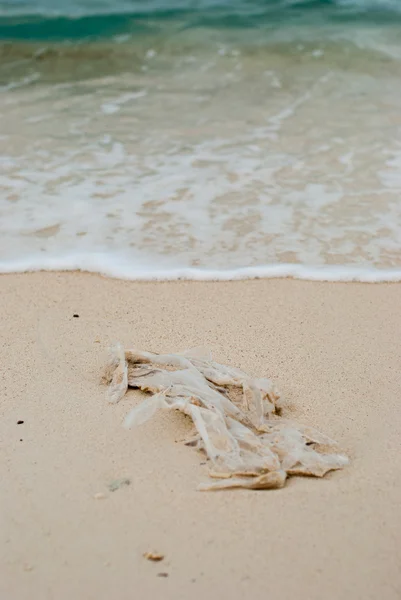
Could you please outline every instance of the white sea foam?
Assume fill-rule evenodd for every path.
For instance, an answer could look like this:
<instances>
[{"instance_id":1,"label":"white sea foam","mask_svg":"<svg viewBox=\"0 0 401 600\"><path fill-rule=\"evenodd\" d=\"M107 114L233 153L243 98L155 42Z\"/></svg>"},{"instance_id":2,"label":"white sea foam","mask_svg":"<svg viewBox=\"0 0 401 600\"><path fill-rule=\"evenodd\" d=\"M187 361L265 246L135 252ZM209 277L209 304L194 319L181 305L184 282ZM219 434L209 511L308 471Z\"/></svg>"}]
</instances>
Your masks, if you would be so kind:
<instances>
[{"instance_id":1,"label":"white sea foam","mask_svg":"<svg viewBox=\"0 0 401 600\"><path fill-rule=\"evenodd\" d=\"M0 185L0 272L13 272L46 269L90 271L127 279L236 279L258 277L292 277L333 281L401 281L401 129L398 125L401 88L398 59L360 61L348 56L343 69L337 52L330 48L316 56L307 48L301 63L288 52L236 53L228 44L224 53L218 44L214 51L169 58L143 51L143 60L152 64L147 72L126 73L56 84L40 77L41 84L30 86L29 76L15 79L25 85L7 87L0 96Z\"/></svg>"},{"instance_id":2,"label":"white sea foam","mask_svg":"<svg viewBox=\"0 0 401 600\"><path fill-rule=\"evenodd\" d=\"M204 281L227 281L268 278L291 278L314 281L341 282L360 282L369 283L401 281L401 269L380 269L339 266L312 266L293 264L277 264L221 270L184 267L171 269L159 269L155 267L147 267L136 266L126 259L121 257L99 252L90 254L64 256L59 258L28 257L23 260L8 262L0 262L0 273L22 273L40 271L80 271L99 274L114 278L141 281L170 281L181 280Z\"/></svg>"},{"instance_id":3,"label":"white sea foam","mask_svg":"<svg viewBox=\"0 0 401 600\"><path fill-rule=\"evenodd\" d=\"M105 103L101 107L103 114L113 114L119 111L121 106L129 102L143 97L147 94L146 90L141 90L141 91L130 93L125 94L118 97Z\"/></svg>"},{"instance_id":4,"label":"white sea foam","mask_svg":"<svg viewBox=\"0 0 401 600\"><path fill-rule=\"evenodd\" d=\"M4 92L11 91L18 88L28 86L33 83L40 79L40 73L32 73L31 75L21 78L20 80L12 81L6 85L0 86L0 92Z\"/></svg>"}]
</instances>

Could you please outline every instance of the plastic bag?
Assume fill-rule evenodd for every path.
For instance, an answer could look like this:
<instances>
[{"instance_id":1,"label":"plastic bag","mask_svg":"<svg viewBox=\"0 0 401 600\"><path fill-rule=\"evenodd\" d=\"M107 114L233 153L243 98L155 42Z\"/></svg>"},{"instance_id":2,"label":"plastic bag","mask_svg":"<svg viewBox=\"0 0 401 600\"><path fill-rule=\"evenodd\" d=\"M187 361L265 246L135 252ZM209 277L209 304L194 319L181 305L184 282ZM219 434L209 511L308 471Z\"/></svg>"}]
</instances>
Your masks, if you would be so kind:
<instances>
[{"instance_id":1,"label":"plastic bag","mask_svg":"<svg viewBox=\"0 0 401 600\"><path fill-rule=\"evenodd\" d=\"M104 381L109 385L108 396L110 402L118 402L127 392L128 387L136 388L152 394L126 416L125 426L129 428L141 425L149 419L160 409L179 410L191 417L198 434L191 444L205 452L211 463L211 482L200 486L201 490L221 489L239 487L251 489L270 489L283 487L288 475L324 476L328 471L341 468L349 462L344 455L326 452L335 442L312 428L296 424L281 417L280 396L273 383L268 378L254 378L239 370L214 362L209 351L199 348L176 354L157 354L136 350L125 350L119 345L112 349L110 359L104 370Z\"/></svg>"}]
</instances>

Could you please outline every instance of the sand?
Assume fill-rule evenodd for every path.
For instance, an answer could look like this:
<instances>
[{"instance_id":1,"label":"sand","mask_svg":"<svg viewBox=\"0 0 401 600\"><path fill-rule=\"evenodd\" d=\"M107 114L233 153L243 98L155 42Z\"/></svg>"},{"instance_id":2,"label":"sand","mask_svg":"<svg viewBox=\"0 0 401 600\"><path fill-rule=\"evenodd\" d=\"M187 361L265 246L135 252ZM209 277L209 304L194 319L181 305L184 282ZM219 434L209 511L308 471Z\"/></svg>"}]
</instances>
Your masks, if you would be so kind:
<instances>
[{"instance_id":1,"label":"sand","mask_svg":"<svg viewBox=\"0 0 401 600\"><path fill-rule=\"evenodd\" d=\"M123 282L86 274L41 273L0 277L2 387L0 394L0 552L0 598L10 600L84 599L95 600L241 598L284 600L399 599L401 594L401 396L401 284L338 284L275 280L217 283L145 283ZM243 490L209 493L196 492L197 483L208 478L202 455L180 443L191 426L183 415L162 412L138 430L123 430L122 419L140 397L132 391L116 406L108 405L98 375L106 347L115 341L155 351L175 351L197 345L209 345L218 361L275 379L288 403L287 416L315 426L336 439L351 459L351 465L322 479L292 478L283 490L255 492ZM142 556L150 550L165 555L164 561L150 562ZM109 485L124 478L131 482L111 492Z\"/></svg>"}]
</instances>

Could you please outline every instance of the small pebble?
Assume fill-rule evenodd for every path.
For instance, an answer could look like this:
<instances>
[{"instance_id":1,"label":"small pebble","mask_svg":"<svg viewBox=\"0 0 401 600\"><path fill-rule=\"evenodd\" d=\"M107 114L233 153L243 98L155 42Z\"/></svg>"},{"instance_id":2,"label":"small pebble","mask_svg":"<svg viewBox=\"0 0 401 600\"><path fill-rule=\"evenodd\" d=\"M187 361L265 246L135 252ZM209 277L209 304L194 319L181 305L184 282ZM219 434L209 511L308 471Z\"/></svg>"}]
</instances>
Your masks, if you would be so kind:
<instances>
[{"instance_id":1,"label":"small pebble","mask_svg":"<svg viewBox=\"0 0 401 600\"><path fill-rule=\"evenodd\" d=\"M166 572L161 572L157 574L157 576L163 578L161 577L166 578L170 575Z\"/></svg>"},{"instance_id":2,"label":"small pebble","mask_svg":"<svg viewBox=\"0 0 401 600\"><path fill-rule=\"evenodd\" d=\"M30 564L24 564L24 571L25 571L29 572L33 570L33 566Z\"/></svg>"},{"instance_id":3,"label":"small pebble","mask_svg":"<svg viewBox=\"0 0 401 600\"><path fill-rule=\"evenodd\" d=\"M106 497L106 495L104 493L100 492L99 493L95 493L93 497L95 499L105 499Z\"/></svg>"}]
</instances>

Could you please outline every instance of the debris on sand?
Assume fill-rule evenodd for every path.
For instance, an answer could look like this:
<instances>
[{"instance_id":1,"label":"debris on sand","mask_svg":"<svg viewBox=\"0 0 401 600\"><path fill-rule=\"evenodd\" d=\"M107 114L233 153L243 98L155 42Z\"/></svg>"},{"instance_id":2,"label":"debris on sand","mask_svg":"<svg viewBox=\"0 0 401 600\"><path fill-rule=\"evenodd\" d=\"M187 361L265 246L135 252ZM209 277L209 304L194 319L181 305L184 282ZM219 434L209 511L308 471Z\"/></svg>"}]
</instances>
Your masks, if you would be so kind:
<instances>
[{"instance_id":1,"label":"debris on sand","mask_svg":"<svg viewBox=\"0 0 401 600\"><path fill-rule=\"evenodd\" d=\"M106 495L104 493L100 492L93 494L93 498L99 500L106 499Z\"/></svg>"},{"instance_id":2,"label":"debris on sand","mask_svg":"<svg viewBox=\"0 0 401 600\"><path fill-rule=\"evenodd\" d=\"M147 552L143 555L147 560L155 562L159 562L163 560L164 559L164 555L156 552L151 551L153 552Z\"/></svg>"},{"instance_id":3,"label":"debris on sand","mask_svg":"<svg viewBox=\"0 0 401 600\"><path fill-rule=\"evenodd\" d=\"M123 478L121 479L117 479L113 481L108 485L108 489L112 492L116 491L122 487L131 485L131 480L127 478Z\"/></svg>"},{"instance_id":4,"label":"debris on sand","mask_svg":"<svg viewBox=\"0 0 401 600\"><path fill-rule=\"evenodd\" d=\"M131 386L151 394L128 414L124 425L129 428L143 424L161 408L178 410L191 417L196 431L190 444L206 453L212 467L209 476L215 480L201 485L199 489L206 490L229 488L270 489L284 487L287 476L298 475L322 477L329 471L341 468L349 462L344 455L328 452L335 445L334 441L312 428L294 423L280 416L282 407L279 394L273 383L268 378L253 378L240 370L214 362L209 351L202 349L195 349L175 354L159 354L136 350L125 350L119 345L112 349L110 359L104 371L103 381L109 385L108 396L110 403L118 402Z\"/></svg>"}]
</instances>

